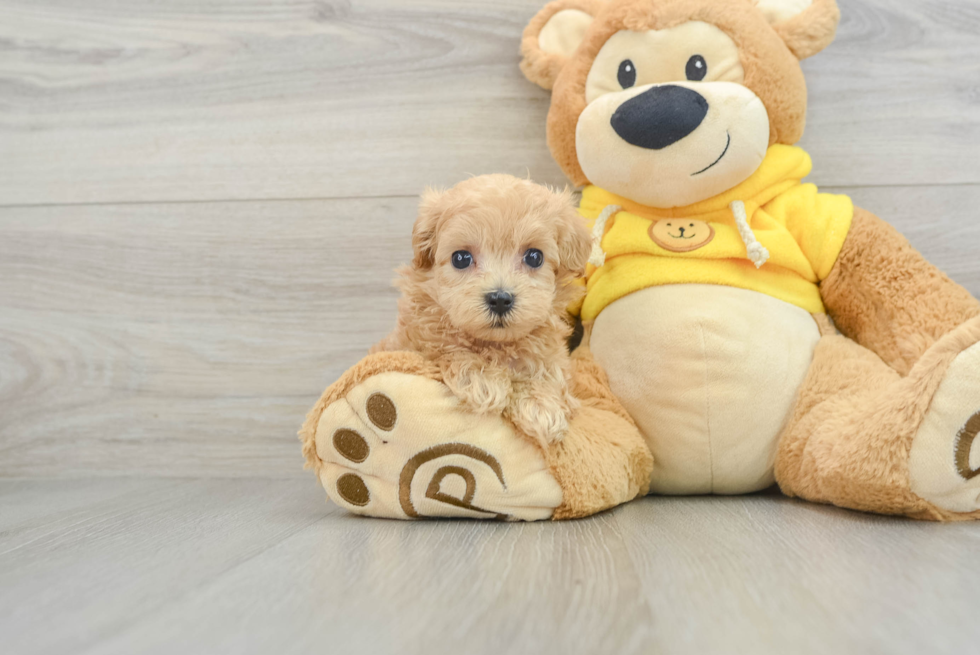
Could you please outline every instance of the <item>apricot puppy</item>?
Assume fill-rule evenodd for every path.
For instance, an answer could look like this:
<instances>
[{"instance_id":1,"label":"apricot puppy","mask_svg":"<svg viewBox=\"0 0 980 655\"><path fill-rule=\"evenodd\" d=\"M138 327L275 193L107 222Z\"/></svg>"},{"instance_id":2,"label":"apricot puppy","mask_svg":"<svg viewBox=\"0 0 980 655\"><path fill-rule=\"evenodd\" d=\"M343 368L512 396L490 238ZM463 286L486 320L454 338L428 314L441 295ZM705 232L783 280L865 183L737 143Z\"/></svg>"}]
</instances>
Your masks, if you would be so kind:
<instances>
[{"instance_id":1,"label":"apricot puppy","mask_svg":"<svg viewBox=\"0 0 980 655\"><path fill-rule=\"evenodd\" d=\"M545 187L507 175L488 175L471 178L444 192L428 190L423 195L413 234L413 264L400 268L395 284L403 292L395 331L371 350L415 350L439 366L446 384L467 406L481 413L502 411L520 430L544 444L560 440L567 430L569 417L578 404L569 391L570 363L566 342L571 330L565 308L583 292L573 281L583 274L591 246L589 232L573 207L569 192L555 193Z\"/></svg>"}]
</instances>

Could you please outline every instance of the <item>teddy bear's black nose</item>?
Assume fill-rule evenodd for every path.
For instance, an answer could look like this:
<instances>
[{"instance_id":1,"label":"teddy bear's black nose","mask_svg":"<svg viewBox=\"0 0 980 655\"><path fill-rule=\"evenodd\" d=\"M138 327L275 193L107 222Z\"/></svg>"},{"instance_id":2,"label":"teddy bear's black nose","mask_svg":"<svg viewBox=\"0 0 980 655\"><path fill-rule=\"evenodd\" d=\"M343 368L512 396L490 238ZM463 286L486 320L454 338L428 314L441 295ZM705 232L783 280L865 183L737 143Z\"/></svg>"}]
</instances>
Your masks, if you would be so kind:
<instances>
[{"instance_id":1,"label":"teddy bear's black nose","mask_svg":"<svg viewBox=\"0 0 980 655\"><path fill-rule=\"evenodd\" d=\"M498 316L503 316L510 312L513 307L514 299L514 295L502 290L496 290L485 295L485 302L492 313Z\"/></svg>"},{"instance_id":2,"label":"teddy bear's black nose","mask_svg":"<svg viewBox=\"0 0 980 655\"><path fill-rule=\"evenodd\" d=\"M693 132L703 121L710 107L704 97L691 89L674 85L662 85L653 87L623 103L611 117L611 125L618 135L628 143L642 148L658 150L677 142Z\"/></svg>"}]
</instances>

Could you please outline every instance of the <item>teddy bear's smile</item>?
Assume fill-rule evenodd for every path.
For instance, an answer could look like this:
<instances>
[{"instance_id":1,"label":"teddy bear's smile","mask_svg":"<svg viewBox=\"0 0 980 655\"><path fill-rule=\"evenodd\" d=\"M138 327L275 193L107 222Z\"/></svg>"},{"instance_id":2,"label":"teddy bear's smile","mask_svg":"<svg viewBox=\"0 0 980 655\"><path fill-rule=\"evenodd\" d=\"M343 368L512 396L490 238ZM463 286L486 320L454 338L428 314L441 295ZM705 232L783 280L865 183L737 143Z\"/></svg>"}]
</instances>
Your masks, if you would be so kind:
<instances>
[{"instance_id":1,"label":"teddy bear's smile","mask_svg":"<svg viewBox=\"0 0 980 655\"><path fill-rule=\"evenodd\" d=\"M728 151L731 144L731 136L730 132L726 131L727 140L724 149L717 159L713 163L706 167L696 172L691 174L692 177L699 175L707 171L712 168L717 164L724 158Z\"/></svg>"}]
</instances>

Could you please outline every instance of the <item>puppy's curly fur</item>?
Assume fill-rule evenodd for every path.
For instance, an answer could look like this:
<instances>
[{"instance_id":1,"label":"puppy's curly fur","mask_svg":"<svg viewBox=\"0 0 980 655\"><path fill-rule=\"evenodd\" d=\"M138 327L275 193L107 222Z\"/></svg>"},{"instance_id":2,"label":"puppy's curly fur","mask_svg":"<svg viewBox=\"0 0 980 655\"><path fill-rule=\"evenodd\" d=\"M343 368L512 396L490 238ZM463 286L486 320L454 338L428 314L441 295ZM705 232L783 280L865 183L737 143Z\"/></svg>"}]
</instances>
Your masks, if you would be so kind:
<instances>
[{"instance_id":1,"label":"puppy's curly fur","mask_svg":"<svg viewBox=\"0 0 980 655\"><path fill-rule=\"evenodd\" d=\"M561 440L578 402L569 393L570 362L566 341L572 330L565 309L584 292L575 280L582 276L591 247L589 232L574 208L569 192L557 193L539 185L507 175L486 175L469 179L444 192L428 190L423 195L413 234L413 264L400 268L395 283L402 292L396 329L372 350L415 350L438 365L448 387L468 406L478 412L504 412L521 431L544 444ZM499 290L513 295L512 310L500 317L490 310L486 295ZM461 270L453 266L452 256L461 250L470 254L473 262ZM524 260L529 249L542 251L544 263L535 269Z\"/></svg>"}]
</instances>

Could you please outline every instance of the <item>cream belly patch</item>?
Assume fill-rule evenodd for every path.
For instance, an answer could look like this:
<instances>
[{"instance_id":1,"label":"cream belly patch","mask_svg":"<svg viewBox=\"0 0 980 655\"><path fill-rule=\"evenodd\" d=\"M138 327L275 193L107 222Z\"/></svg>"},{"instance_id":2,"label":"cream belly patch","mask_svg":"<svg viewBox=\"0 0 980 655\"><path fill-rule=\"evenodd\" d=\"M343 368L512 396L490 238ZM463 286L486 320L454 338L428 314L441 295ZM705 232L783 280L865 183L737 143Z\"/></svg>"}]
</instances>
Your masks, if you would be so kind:
<instances>
[{"instance_id":1,"label":"cream belly patch","mask_svg":"<svg viewBox=\"0 0 980 655\"><path fill-rule=\"evenodd\" d=\"M606 371L612 389L638 425L655 457L650 491L663 494L748 493L774 484L773 471L777 442L811 362L820 333L813 317L802 309L757 292L725 286L689 284L652 287L627 295L608 306L595 321L590 344L595 358Z\"/></svg>"}]
</instances>

